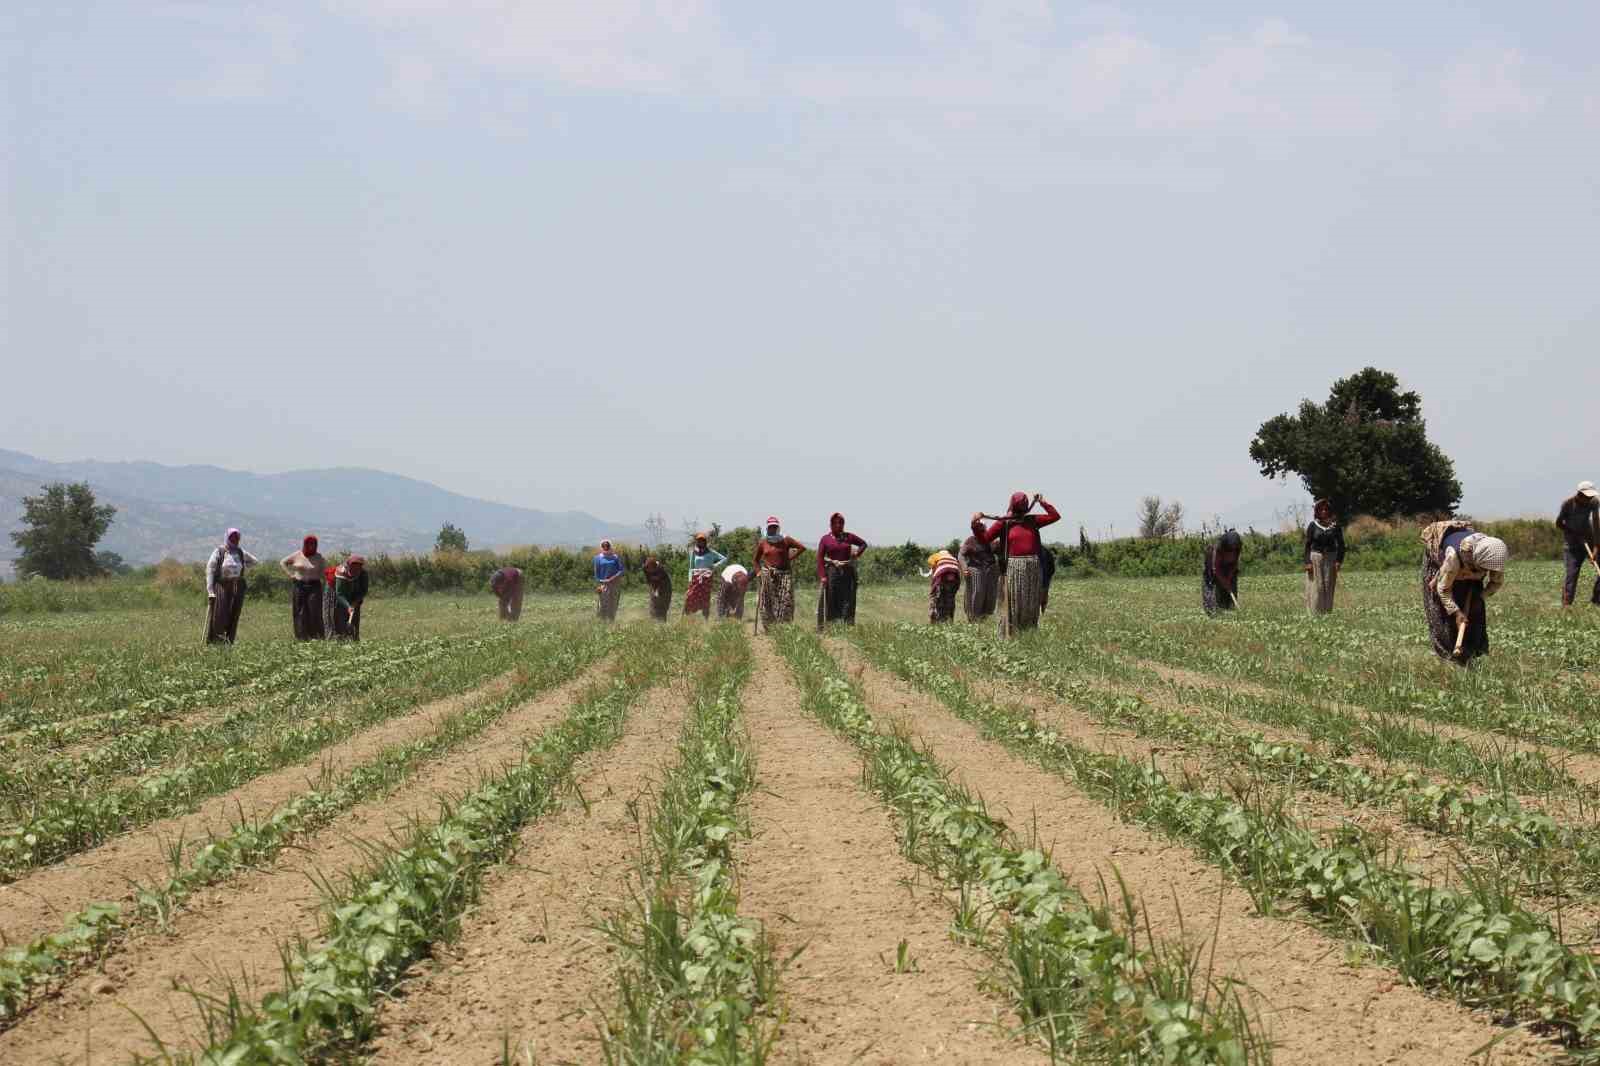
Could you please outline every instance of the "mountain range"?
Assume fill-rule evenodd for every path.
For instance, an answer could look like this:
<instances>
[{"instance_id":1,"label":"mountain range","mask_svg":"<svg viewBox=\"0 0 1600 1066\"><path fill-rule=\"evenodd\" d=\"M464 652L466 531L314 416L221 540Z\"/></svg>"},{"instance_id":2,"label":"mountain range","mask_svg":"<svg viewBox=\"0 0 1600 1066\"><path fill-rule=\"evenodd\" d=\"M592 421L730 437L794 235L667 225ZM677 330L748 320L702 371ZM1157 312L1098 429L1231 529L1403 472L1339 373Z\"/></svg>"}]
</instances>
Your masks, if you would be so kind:
<instances>
[{"instance_id":1,"label":"mountain range","mask_svg":"<svg viewBox=\"0 0 1600 1066\"><path fill-rule=\"evenodd\" d=\"M117 507L117 514L99 549L115 552L134 565L169 558L203 560L229 526L245 531L245 545L265 559L294 551L306 531L318 532L324 550L366 552L429 552L442 525L448 521L463 529L474 547L593 545L604 537L635 542L645 535L641 527L610 522L580 511L549 512L467 497L420 480L366 468L336 468L260 474L205 465L169 466L146 461L100 461L52 462L0 448L0 533L20 529L23 496L36 495L45 483L87 481L100 501ZM0 538L0 561L16 557L9 537Z\"/></svg>"}]
</instances>

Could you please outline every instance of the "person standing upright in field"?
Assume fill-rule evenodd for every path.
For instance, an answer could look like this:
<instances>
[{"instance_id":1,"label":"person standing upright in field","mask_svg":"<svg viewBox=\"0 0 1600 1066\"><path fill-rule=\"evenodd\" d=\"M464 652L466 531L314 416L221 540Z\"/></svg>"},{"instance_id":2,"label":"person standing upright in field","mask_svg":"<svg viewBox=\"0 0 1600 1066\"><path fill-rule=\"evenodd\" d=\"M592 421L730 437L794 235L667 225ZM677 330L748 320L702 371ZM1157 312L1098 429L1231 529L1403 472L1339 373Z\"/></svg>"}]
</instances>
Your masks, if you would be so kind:
<instances>
[{"instance_id":1,"label":"person standing upright in field","mask_svg":"<svg viewBox=\"0 0 1600 1066\"><path fill-rule=\"evenodd\" d=\"M1059 521L1061 515L1039 492L1030 497L1025 492L1013 492L1005 514L986 528L983 523L985 517L981 512L973 513L971 524L972 534L983 545L999 542L999 580L1002 584L997 628L1001 637L1009 637L1038 626L1042 588L1042 574L1039 554L1042 544L1039 529ZM1044 514L1036 515L1029 513L1035 504L1044 507Z\"/></svg>"},{"instance_id":2,"label":"person standing upright in field","mask_svg":"<svg viewBox=\"0 0 1600 1066\"><path fill-rule=\"evenodd\" d=\"M976 535L969 535L961 546L960 557L966 568L963 604L966 620L970 623L991 616L995 610L998 580L998 560L994 550L979 540Z\"/></svg>"},{"instance_id":3,"label":"person standing upright in field","mask_svg":"<svg viewBox=\"0 0 1600 1066\"><path fill-rule=\"evenodd\" d=\"M507 622L518 622L522 609L524 585L523 573L519 568L508 566L496 571L490 578L490 587L498 601L499 620Z\"/></svg>"},{"instance_id":4,"label":"person standing upright in field","mask_svg":"<svg viewBox=\"0 0 1600 1066\"><path fill-rule=\"evenodd\" d=\"M1425 615L1435 653L1442 659L1463 665L1488 652L1486 600L1503 586L1509 551L1501 539L1475 531L1469 524L1453 520L1434 522L1420 532L1423 543L1422 587Z\"/></svg>"},{"instance_id":5,"label":"person standing upright in field","mask_svg":"<svg viewBox=\"0 0 1600 1066\"><path fill-rule=\"evenodd\" d=\"M316 535L310 533L304 537L301 550L285 557L280 563L283 572L293 581L291 611L294 633L297 640L323 639L327 636L323 616L324 572L327 568L326 560L318 551L319 543Z\"/></svg>"},{"instance_id":6,"label":"person standing upright in field","mask_svg":"<svg viewBox=\"0 0 1600 1066\"><path fill-rule=\"evenodd\" d=\"M610 622L615 620L620 602L622 578L625 572L623 561L614 551L610 540L601 540L600 550L593 558L593 567L597 598L597 615L600 620Z\"/></svg>"},{"instance_id":7,"label":"person standing upright in field","mask_svg":"<svg viewBox=\"0 0 1600 1066\"><path fill-rule=\"evenodd\" d=\"M947 623L953 620L956 600L961 577L959 560L947 550L941 550L928 557L929 571L923 575L930 578L929 603L929 620L931 624Z\"/></svg>"},{"instance_id":8,"label":"person standing upright in field","mask_svg":"<svg viewBox=\"0 0 1600 1066\"><path fill-rule=\"evenodd\" d=\"M235 643L246 590L245 569L259 563L258 559L240 546L241 531L233 527L227 531L224 541L211 555L206 565L207 611L206 643Z\"/></svg>"},{"instance_id":9,"label":"person standing upright in field","mask_svg":"<svg viewBox=\"0 0 1600 1066\"><path fill-rule=\"evenodd\" d=\"M699 613L704 617L709 618L713 590L717 584L715 571L718 566L726 562L727 557L709 546L709 533L702 531L696 533L689 554L689 582L685 597L684 615Z\"/></svg>"},{"instance_id":10,"label":"person standing upright in field","mask_svg":"<svg viewBox=\"0 0 1600 1066\"><path fill-rule=\"evenodd\" d=\"M781 532L781 524L777 515L767 517L765 536L756 542L752 569L760 583L757 609L761 612L761 624L767 626L777 623L791 623L795 615L792 561L807 550L803 544Z\"/></svg>"},{"instance_id":11,"label":"person standing upright in field","mask_svg":"<svg viewBox=\"0 0 1600 1066\"><path fill-rule=\"evenodd\" d=\"M845 530L845 519L841 513L835 512L829 517L830 531L819 541L817 570L821 603L825 605L825 610L819 617L826 622L840 621L853 625L855 620L858 580L856 561L868 546L866 541L857 535Z\"/></svg>"},{"instance_id":12,"label":"person standing upright in field","mask_svg":"<svg viewBox=\"0 0 1600 1066\"><path fill-rule=\"evenodd\" d=\"M1202 578L1202 606L1207 616L1213 616L1220 610L1232 610L1238 606L1239 575L1242 552L1242 538L1234 529L1228 529L1212 544L1205 548Z\"/></svg>"},{"instance_id":13,"label":"person standing upright in field","mask_svg":"<svg viewBox=\"0 0 1600 1066\"><path fill-rule=\"evenodd\" d=\"M1600 503L1594 483L1586 480L1579 484L1574 495L1563 502L1554 523L1563 534L1565 571L1562 595L1562 606L1569 606L1574 602L1580 573L1586 562L1592 563L1600 549ZM1590 599L1591 604L1600 605L1600 575L1597 575Z\"/></svg>"},{"instance_id":14,"label":"person standing upright in field","mask_svg":"<svg viewBox=\"0 0 1600 1066\"><path fill-rule=\"evenodd\" d=\"M357 554L349 557L335 570L333 632L338 638L353 641L360 641L362 607L369 589L369 579L365 569L365 558Z\"/></svg>"},{"instance_id":15,"label":"person standing upright in field","mask_svg":"<svg viewBox=\"0 0 1600 1066\"><path fill-rule=\"evenodd\" d=\"M1303 563L1307 579L1305 594L1306 609L1312 614L1329 613L1333 608L1336 582L1346 554L1345 540L1342 527L1338 524L1328 499L1318 499L1314 505L1314 514L1305 531L1303 555Z\"/></svg>"},{"instance_id":16,"label":"person standing upright in field","mask_svg":"<svg viewBox=\"0 0 1600 1066\"><path fill-rule=\"evenodd\" d=\"M672 592L672 586L667 568L660 563L655 556L648 556L643 564L642 569L648 589L648 600L651 617L656 621L665 622L669 611Z\"/></svg>"}]
</instances>

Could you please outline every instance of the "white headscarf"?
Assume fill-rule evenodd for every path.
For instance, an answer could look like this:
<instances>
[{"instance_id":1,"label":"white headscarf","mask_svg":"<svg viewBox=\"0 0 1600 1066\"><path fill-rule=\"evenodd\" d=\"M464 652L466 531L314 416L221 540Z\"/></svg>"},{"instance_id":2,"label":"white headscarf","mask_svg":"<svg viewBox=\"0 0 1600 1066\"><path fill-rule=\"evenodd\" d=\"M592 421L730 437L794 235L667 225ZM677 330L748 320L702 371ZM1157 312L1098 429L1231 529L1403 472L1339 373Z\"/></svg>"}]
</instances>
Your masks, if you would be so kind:
<instances>
[{"instance_id":1,"label":"white headscarf","mask_svg":"<svg viewBox=\"0 0 1600 1066\"><path fill-rule=\"evenodd\" d=\"M1467 545L1472 563L1475 569L1498 572L1505 570L1509 557L1509 550L1504 541L1498 538L1482 534L1472 538L1471 544Z\"/></svg>"}]
</instances>

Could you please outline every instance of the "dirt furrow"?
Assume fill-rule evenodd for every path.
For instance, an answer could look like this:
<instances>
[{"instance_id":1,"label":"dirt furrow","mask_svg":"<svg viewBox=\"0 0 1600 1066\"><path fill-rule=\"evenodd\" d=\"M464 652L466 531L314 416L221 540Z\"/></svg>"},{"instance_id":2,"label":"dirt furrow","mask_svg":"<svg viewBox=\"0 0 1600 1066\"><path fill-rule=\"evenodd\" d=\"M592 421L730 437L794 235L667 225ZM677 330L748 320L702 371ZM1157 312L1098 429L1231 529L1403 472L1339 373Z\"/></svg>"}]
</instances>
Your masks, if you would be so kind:
<instances>
[{"instance_id":1,"label":"dirt furrow","mask_svg":"<svg viewBox=\"0 0 1600 1066\"><path fill-rule=\"evenodd\" d=\"M390 842L414 820L432 820L438 813L440 799L469 791L488 772L519 756L523 743L563 717L583 681L581 677L513 710L465 746L423 768L391 795L353 809L299 846L285 850L270 867L254 871L198 895L167 932L141 932L106 963L103 972L90 972L68 982L58 997L39 1006L0 1038L0 1061L84 1064L125 1060L137 1053L152 1054L156 1050L140 1018L171 1048L204 1045L204 1028L192 993L225 997L230 979L252 1000L281 981L280 945L298 938L314 939L319 933L320 897L316 882L362 868L371 842Z\"/></svg>"},{"instance_id":2,"label":"dirt furrow","mask_svg":"<svg viewBox=\"0 0 1600 1066\"><path fill-rule=\"evenodd\" d=\"M63 919L93 901L130 899L133 882L149 883L165 876L169 868L166 843L180 839L195 847L211 834L225 834L242 813L247 817L264 814L298 794L328 766L337 774L365 761L390 745L416 740L435 730L444 718L505 691L511 681L509 675L470 692L427 703L325 749L300 763L263 775L231 791L205 801L197 810L122 834L97 847L35 871L8 885L0 886L0 936L13 943L58 929Z\"/></svg>"},{"instance_id":3,"label":"dirt furrow","mask_svg":"<svg viewBox=\"0 0 1600 1066\"><path fill-rule=\"evenodd\" d=\"M745 708L760 784L749 802L754 839L738 848L742 913L758 920L775 939L780 960L801 948L778 982L787 1019L770 1061L776 1064L888 1063L998 1064L1048 1060L1046 1054L1007 1035L1017 1022L1008 1005L983 993L978 986L989 966L983 954L950 939L951 910L914 865L901 857L888 812L863 791L857 753L803 713L797 689L767 641L755 642L756 670L746 693ZM900 942L905 942L910 972L895 972Z\"/></svg>"},{"instance_id":4,"label":"dirt furrow","mask_svg":"<svg viewBox=\"0 0 1600 1066\"><path fill-rule=\"evenodd\" d=\"M1297 922L1260 918L1242 889L1183 847L1127 823L1056 776L1039 770L987 740L936 701L868 665L855 666L874 714L899 718L996 813L1025 835L1033 826L1058 865L1089 893L1103 876L1112 885L1119 874L1138 897L1156 937L1204 944L1215 973L1243 981L1277 1047L1276 1064L1364 1063L1457 1064L1498 1036L1497 1062L1533 1062L1551 1058L1551 1047L1522 1032L1507 1033L1484 1018L1444 1000L1428 997L1379 965L1351 965L1341 943Z\"/></svg>"},{"instance_id":5,"label":"dirt furrow","mask_svg":"<svg viewBox=\"0 0 1600 1066\"><path fill-rule=\"evenodd\" d=\"M559 811L524 830L515 860L487 876L481 901L463 920L463 936L454 944L436 946L433 959L422 962L383 1009L372 1059L374 1063L423 1063L500 1064L504 1048L511 1048L513 1063L599 1062L599 1012L613 1009L612 975L617 956L598 926L626 891L626 864L637 851L636 800L656 785L672 760L692 694L681 683L655 690L631 716L617 747L584 757L576 780L583 800L571 799Z\"/></svg>"}]
</instances>

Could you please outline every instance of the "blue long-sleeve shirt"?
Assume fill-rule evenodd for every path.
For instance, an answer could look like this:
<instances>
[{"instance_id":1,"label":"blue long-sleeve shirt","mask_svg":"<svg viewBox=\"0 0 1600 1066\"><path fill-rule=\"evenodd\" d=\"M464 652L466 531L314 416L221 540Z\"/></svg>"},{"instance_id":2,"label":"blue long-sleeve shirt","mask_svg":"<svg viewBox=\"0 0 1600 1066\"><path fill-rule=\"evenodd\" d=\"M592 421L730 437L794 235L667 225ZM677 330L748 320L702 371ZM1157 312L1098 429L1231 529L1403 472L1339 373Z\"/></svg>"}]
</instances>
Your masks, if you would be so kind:
<instances>
[{"instance_id":1,"label":"blue long-sleeve shirt","mask_svg":"<svg viewBox=\"0 0 1600 1066\"><path fill-rule=\"evenodd\" d=\"M607 580L626 571L621 558L615 555L608 557L602 553L593 557L594 575L597 583Z\"/></svg>"},{"instance_id":2,"label":"blue long-sleeve shirt","mask_svg":"<svg viewBox=\"0 0 1600 1066\"><path fill-rule=\"evenodd\" d=\"M714 549L708 548L705 553L697 553L691 549L689 557L689 569L691 574L698 569L712 569L726 561L727 557Z\"/></svg>"}]
</instances>

